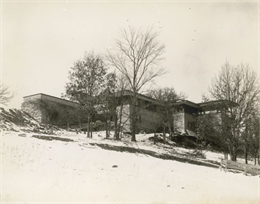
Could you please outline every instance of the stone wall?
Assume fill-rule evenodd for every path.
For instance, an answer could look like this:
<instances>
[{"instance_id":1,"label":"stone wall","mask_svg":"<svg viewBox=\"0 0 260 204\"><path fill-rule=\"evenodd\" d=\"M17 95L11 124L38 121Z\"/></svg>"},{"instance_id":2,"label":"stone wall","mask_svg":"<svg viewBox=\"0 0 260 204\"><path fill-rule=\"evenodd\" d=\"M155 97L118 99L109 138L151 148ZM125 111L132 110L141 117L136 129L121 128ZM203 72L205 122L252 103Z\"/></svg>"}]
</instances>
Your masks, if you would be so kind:
<instances>
[{"instance_id":1,"label":"stone wall","mask_svg":"<svg viewBox=\"0 0 260 204\"><path fill-rule=\"evenodd\" d=\"M173 115L173 124L175 132L185 133L185 116L183 111L179 111L181 112L175 112Z\"/></svg>"},{"instance_id":2,"label":"stone wall","mask_svg":"<svg viewBox=\"0 0 260 204\"><path fill-rule=\"evenodd\" d=\"M41 123L50 124L52 123L61 127L65 127L69 124L74 124L78 122L78 119L76 115L76 111L77 104L66 100L55 97L50 96L43 94L37 94L25 97L24 96L24 101L22 104L22 110L24 110Z\"/></svg>"},{"instance_id":3,"label":"stone wall","mask_svg":"<svg viewBox=\"0 0 260 204\"><path fill-rule=\"evenodd\" d=\"M23 102L21 107L21 111L22 110L26 112L30 115L40 123L41 123L45 122L43 120L43 116L44 118L42 111L40 109L36 109L34 105Z\"/></svg>"},{"instance_id":4,"label":"stone wall","mask_svg":"<svg viewBox=\"0 0 260 204\"><path fill-rule=\"evenodd\" d=\"M187 133L192 136L196 136L196 127L197 119L197 115L189 114L190 113L186 113L184 114L185 120L184 119L185 123L185 130L189 132Z\"/></svg>"}]
</instances>

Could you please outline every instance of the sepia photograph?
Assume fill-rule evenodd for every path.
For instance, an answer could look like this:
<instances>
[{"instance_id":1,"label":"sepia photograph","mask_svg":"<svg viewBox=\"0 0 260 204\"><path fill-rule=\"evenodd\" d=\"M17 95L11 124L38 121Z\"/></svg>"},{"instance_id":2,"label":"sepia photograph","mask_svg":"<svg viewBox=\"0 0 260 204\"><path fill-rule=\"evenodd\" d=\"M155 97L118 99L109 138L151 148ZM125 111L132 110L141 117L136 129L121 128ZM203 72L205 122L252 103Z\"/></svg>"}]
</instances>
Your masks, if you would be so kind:
<instances>
[{"instance_id":1,"label":"sepia photograph","mask_svg":"<svg viewBox=\"0 0 260 204\"><path fill-rule=\"evenodd\" d=\"M91 204L114 204L118 203L141 204L164 204L168 203L203 204L223 203L250 204L260 203L260 167L259 148L260 106L259 56L260 0L220 0L184 1L170 0L166 1L152 0L74 0L0 0L1 25L0 30L1 47L0 68L0 203L5 204L59 204Z\"/></svg>"}]
</instances>

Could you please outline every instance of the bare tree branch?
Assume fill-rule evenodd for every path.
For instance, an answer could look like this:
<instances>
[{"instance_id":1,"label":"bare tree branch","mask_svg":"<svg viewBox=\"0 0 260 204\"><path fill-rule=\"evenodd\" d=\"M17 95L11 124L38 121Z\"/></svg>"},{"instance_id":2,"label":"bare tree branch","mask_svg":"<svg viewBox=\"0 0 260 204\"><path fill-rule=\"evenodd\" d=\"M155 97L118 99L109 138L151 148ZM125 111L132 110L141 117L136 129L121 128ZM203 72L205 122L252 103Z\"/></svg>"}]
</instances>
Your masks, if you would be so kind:
<instances>
[{"instance_id":1,"label":"bare tree branch","mask_svg":"<svg viewBox=\"0 0 260 204\"><path fill-rule=\"evenodd\" d=\"M8 87L3 85L4 84L0 84L0 104L6 105L14 96L14 94L10 91Z\"/></svg>"},{"instance_id":2,"label":"bare tree branch","mask_svg":"<svg viewBox=\"0 0 260 204\"><path fill-rule=\"evenodd\" d=\"M116 41L116 46L115 53L108 52L107 61L126 78L133 93L133 99L132 104L136 104L136 95L146 84L150 82L155 78L163 74L165 69L157 67L159 62L163 60L162 56L166 47L158 41L158 33L154 32L152 28L145 31L140 29L136 29L130 26L128 30L124 29L120 29L120 34L121 38ZM132 140L135 140L134 133L135 135L135 128L133 125L133 129ZM135 116L135 110L133 110L133 119ZM132 124L136 123L134 118Z\"/></svg>"},{"instance_id":3,"label":"bare tree branch","mask_svg":"<svg viewBox=\"0 0 260 204\"><path fill-rule=\"evenodd\" d=\"M259 105L260 89L259 82L256 73L250 68L248 64L241 64L235 67L226 62L223 66L218 76L213 79L210 89L211 98L219 100L225 100L232 101L238 104L238 106L230 107L227 102L225 109L225 118L225 122L222 122L222 128L224 127L229 129L228 134L226 131L227 142L230 152L232 159L236 160L236 153L241 146L241 138L243 134L247 131L248 122L250 118L252 118Z\"/></svg>"}]
</instances>

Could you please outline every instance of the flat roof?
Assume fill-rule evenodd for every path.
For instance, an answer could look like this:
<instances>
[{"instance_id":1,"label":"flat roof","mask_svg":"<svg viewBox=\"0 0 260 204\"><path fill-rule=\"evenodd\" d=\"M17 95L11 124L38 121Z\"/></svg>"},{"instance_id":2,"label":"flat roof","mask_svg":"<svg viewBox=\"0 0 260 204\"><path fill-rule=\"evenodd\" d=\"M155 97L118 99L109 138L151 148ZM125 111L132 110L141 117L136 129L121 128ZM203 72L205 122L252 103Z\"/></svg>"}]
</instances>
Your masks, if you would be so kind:
<instances>
[{"instance_id":1,"label":"flat roof","mask_svg":"<svg viewBox=\"0 0 260 204\"><path fill-rule=\"evenodd\" d=\"M39 93L35 94L29 95L22 97L25 98L26 98L39 95L43 95L54 98L60 100L65 101L71 103L77 104L78 106L78 103L76 102L71 101L66 99L64 99L54 96L42 93Z\"/></svg>"},{"instance_id":2,"label":"flat roof","mask_svg":"<svg viewBox=\"0 0 260 204\"><path fill-rule=\"evenodd\" d=\"M147 100L154 103L158 105L163 105L163 103L161 101L150 97L139 93L137 93L137 98ZM133 92L129 90L123 90L123 96L132 96L133 94ZM119 92L116 92L116 95L119 95L120 94L120 90Z\"/></svg>"},{"instance_id":3,"label":"flat roof","mask_svg":"<svg viewBox=\"0 0 260 204\"><path fill-rule=\"evenodd\" d=\"M219 107L222 107L227 105L229 107L233 107L238 106L238 104L232 101L226 100L221 99L223 100L218 100L210 101L206 102L198 103L199 106L204 109L211 110L215 109Z\"/></svg>"},{"instance_id":4,"label":"flat roof","mask_svg":"<svg viewBox=\"0 0 260 204\"><path fill-rule=\"evenodd\" d=\"M195 103L188 100L180 100L178 101L173 103L173 106L184 105L190 106L198 109L200 108L198 104Z\"/></svg>"},{"instance_id":5,"label":"flat roof","mask_svg":"<svg viewBox=\"0 0 260 204\"><path fill-rule=\"evenodd\" d=\"M234 106L238 106L238 104L232 101L226 100L217 100L205 102L197 103L187 100L180 100L176 102L171 103L174 105L172 106L185 105L199 109L210 110L216 109L216 107L226 105L234 107ZM47 96L56 99L66 102L76 105L79 105L79 103L57 97L42 93L38 93L36 94L29 95L22 97L25 98L26 98L39 95ZM152 98L148 96L138 93L137 94L137 98L145 100L147 100L158 105L162 105L163 107L163 103L160 100ZM123 96L132 96L133 94L133 92L129 90L123 90ZM120 92L120 91L115 94L118 96L119 96Z\"/></svg>"},{"instance_id":6,"label":"flat roof","mask_svg":"<svg viewBox=\"0 0 260 204\"><path fill-rule=\"evenodd\" d=\"M215 100L204 102L199 103L197 104L201 106L206 105L214 104L223 103L228 103L236 105L238 105L238 104L232 101L228 100L220 99L222 100Z\"/></svg>"},{"instance_id":7,"label":"flat roof","mask_svg":"<svg viewBox=\"0 0 260 204\"><path fill-rule=\"evenodd\" d=\"M173 106L184 105L185 105L199 109L204 110L216 110L218 108L223 107L227 105L229 107L233 107L238 106L238 104L232 101L226 100L218 100L210 101L206 102L196 103L186 100L181 100L174 103L173 102Z\"/></svg>"}]
</instances>

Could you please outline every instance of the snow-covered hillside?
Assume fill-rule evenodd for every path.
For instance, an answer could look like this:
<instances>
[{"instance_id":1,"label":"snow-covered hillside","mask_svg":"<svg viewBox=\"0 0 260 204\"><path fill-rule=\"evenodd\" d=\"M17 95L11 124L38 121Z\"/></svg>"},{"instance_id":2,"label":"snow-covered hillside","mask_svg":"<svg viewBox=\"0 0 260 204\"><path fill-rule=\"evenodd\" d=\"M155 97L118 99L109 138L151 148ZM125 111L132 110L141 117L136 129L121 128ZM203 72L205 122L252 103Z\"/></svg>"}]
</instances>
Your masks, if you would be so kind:
<instances>
[{"instance_id":1,"label":"snow-covered hillside","mask_svg":"<svg viewBox=\"0 0 260 204\"><path fill-rule=\"evenodd\" d=\"M65 132L54 136L32 133L8 131L1 131L1 199L3 203L34 203L39 202L74 203L78 202L89 203L193 203L259 203L259 176L246 176L241 173L224 172L216 168L204 166L205 160L198 160L198 166L189 162L193 157L187 158L191 151L180 147L168 148L162 144L155 145L147 139L150 135L137 135L138 143L131 143L127 137L121 141L104 140L104 133L95 133L92 139L86 138L86 134L77 134L73 132ZM150 152L156 151L160 154L167 152L182 158L186 158L188 163L184 160L180 161L158 158ZM206 160L211 161L218 161L222 154L208 152ZM130 148L123 152L122 146ZM107 150L113 147L115 151ZM138 150L133 152L133 147Z\"/></svg>"},{"instance_id":2,"label":"snow-covered hillside","mask_svg":"<svg viewBox=\"0 0 260 204\"><path fill-rule=\"evenodd\" d=\"M18 131L27 132L48 133L50 132L50 129L48 125L42 124L40 123L31 116L26 112L21 110L15 109L9 109L8 107L4 107L1 104L0 109L0 129L4 131L11 131L20 132ZM59 132L63 130L55 126L52 128L54 132Z\"/></svg>"}]
</instances>

